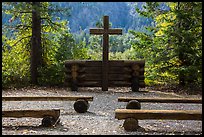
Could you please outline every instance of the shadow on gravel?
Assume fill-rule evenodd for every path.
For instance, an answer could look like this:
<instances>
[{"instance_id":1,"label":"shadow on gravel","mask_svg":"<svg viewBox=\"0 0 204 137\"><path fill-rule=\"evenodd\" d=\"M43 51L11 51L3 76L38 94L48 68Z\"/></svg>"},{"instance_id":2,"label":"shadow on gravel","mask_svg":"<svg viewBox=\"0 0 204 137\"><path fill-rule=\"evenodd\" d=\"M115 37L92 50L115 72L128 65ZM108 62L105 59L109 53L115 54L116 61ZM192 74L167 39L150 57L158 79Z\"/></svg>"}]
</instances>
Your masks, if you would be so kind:
<instances>
[{"instance_id":1,"label":"shadow on gravel","mask_svg":"<svg viewBox=\"0 0 204 137\"><path fill-rule=\"evenodd\" d=\"M71 110L70 112L66 112L59 114L62 115L74 115L78 116L76 115L90 116L105 116L101 114L97 114L93 112L88 111L84 113L78 113L74 111L72 112Z\"/></svg>"},{"instance_id":2,"label":"shadow on gravel","mask_svg":"<svg viewBox=\"0 0 204 137\"><path fill-rule=\"evenodd\" d=\"M202 130L201 132L197 131L172 131L160 130L162 129L158 130L154 130L146 129L140 126L137 131L137 132L141 132L145 133L145 135L151 134L152 136L152 134L157 135L162 135L160 134L167 135L202 135Z\"/></svg>"},{"instance_id":3,"label":"shadow on gravel","mask_svg":"<svg viewBox=\"0 0 204 137\"><path fill-rule=\"evenodd\" d=\"M29 126L31 125L16 126L8 125L10 126L2 126L2 128L9 131L24 130L32 130L43 131L48 130L46 131L53 130L51 131L55 130L64 129L66 128L61 124L63 123L60 123L56 125L51 127L45 127L41 125Z\"/></svg>"}]
</instances>

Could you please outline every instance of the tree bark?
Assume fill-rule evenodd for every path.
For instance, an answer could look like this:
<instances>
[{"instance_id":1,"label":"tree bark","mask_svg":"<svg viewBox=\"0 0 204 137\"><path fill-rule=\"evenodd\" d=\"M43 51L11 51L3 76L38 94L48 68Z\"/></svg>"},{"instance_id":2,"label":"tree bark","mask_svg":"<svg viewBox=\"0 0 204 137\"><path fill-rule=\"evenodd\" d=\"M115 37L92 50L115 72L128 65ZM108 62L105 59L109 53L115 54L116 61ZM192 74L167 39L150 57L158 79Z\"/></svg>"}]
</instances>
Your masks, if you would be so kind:
<instances>
[{"instance_id":1,"label":"tree bark","mask_svg":"<svg viewBox=\"0 0 204 137\"><path fill-rule=\"evenodd\" d=\"M33 2L32 5L32 32L31 53L31 64L30 68L31 74L31 83L35 85L38 84L38 79L37 81L38 73L38 67L41 65L42 61L42 56L41 39L41 25L40 12L39 7L40 9L40 2Z\"/></svg>"},{"instance_id":2,"label":"tree bark","mask_svg":"<svg viewBox=\"0 0 204 137\"><path fill-rule=\"evenodd\" d=\"M182 73L181 69L178 75L179 81L179 85L183 87L184 85L185 87L185 76L183 71ZM184 65L184 58L185 60L183 51L180 47L179 54L179 59L181 63L180 67L183 67ZM178 43L181 47L182 43L182 37L180 36L178 38ZM178 30L181 29L181 20L179 17L178 22L179 20L178 25ZM178 3L177 7L179 12L180 9L180 2L178 2ZM181 35L181 31L179 31L180 34L179 35Z\"/></svg>"}]
</instances>

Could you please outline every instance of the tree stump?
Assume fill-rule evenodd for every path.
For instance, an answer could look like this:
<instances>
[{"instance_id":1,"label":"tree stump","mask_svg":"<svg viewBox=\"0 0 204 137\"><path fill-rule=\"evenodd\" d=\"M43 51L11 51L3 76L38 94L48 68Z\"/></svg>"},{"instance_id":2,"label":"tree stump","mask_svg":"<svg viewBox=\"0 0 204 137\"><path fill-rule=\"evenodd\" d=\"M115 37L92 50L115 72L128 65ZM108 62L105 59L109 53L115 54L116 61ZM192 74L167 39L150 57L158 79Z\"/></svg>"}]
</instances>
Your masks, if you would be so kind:
<instances>
[{"instance_id":1,"label":"tree stump","mask_svg":"<svg viewBox=\"0 0 204 137\"><path fill-rule=\"evenodd\" d=\"M137 119L132 118L129 118L125 119L125 120L123 124L124 129L127 131L135 131L139 128L138 121Z\"/></svg>"},{"instance_id":2,"label":"tree stump","mask_svg":"<svg viewBox=\"0 0 204 137\"><path fill-rule=\"evenodd\" d=\"M127 109L141 109L141 105L140 102L139 102L136 100L131 100L127 103L126 108Z\"/></svg>"},{"instance_id":3,"label":"tree stump","mask_svg":"<svg viewBox=\"0 0 204 137\"><path fill-rule=\"evenodd\" d=\"M77 100L74 104L74 108L76 112L80 113L84 113L88 110L89 106L89 105L88 101L81 99Z\"/></svg>"}]
</instances>

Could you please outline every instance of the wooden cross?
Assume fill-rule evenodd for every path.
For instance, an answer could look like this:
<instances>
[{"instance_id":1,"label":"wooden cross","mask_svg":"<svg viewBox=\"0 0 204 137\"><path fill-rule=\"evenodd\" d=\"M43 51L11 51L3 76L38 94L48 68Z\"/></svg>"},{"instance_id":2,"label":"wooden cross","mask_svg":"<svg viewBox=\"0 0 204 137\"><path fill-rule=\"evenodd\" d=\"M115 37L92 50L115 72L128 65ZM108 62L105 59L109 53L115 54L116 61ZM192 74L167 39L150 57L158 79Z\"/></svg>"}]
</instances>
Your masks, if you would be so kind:
<instances>
[{"instance_id":1,"label":"wooden cross","mask_svg":"<svg viewBox=\"0 0 204 137\"><path fill-rule=\"evenodd\" d=\"M103 19L103 24L104 28L90 29L90 34L101 35L103 35L103 52L102 69L102 91L108 91L108 60L109 44L109 35L120 34L121 36L122 32L122 29L109 29L109 16L104 16Z\"/></svg>"}]
</instances>

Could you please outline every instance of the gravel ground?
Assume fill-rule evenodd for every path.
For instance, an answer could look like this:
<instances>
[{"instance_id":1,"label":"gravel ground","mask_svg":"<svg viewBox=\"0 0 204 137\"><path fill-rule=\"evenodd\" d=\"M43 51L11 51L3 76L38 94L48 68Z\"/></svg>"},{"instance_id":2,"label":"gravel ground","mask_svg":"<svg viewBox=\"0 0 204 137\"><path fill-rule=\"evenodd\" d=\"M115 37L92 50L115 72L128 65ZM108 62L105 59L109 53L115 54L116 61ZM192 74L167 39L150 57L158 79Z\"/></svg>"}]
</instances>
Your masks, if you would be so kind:
<instances>
[{"instance_id":1,"label":"gravel ground","mask_svg":"<svg viewBox=\"0 0 204 137\"><path fill-rule=\"evenodd\" d=\"M41 126L41 118L2 118L2 134L5 135L202 135L202 121L184 120L139 120L139 124L141 128L134 132L128 132L122 127L124 120L119 120L115 119L114 110L118 108L125 108L126 104L125 102L118 102L116 98L123 96L146 97L150 97L154 98L159 97L187 97L202 98L202 95L178 95L174 93L156 91L144 89L141 89L141 92L131 92L129 88L109 88L109 91L101 91L101 88L79 88L79 92L73 92L68 88L57 88L53 89L49 88L26 88L28 89L8 90L2 90L2 96L61 96L73 96L77 95L84 96L94 96L93 101L89 101L90 105L88 112L84 113L76 113L73 107L74 101L9 101L2 101L2 110L23 109L47 109L60 108L60 123L54 127L45 128ZM202 109L202 104L191 104L173 103L169 104L165 103L141 103L142 109L162 109L193 110Z\"/></svg>"}]
</instances>

